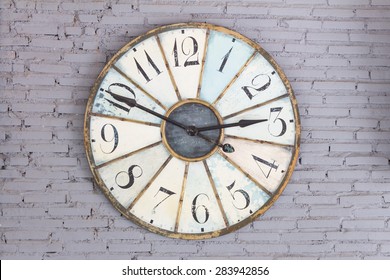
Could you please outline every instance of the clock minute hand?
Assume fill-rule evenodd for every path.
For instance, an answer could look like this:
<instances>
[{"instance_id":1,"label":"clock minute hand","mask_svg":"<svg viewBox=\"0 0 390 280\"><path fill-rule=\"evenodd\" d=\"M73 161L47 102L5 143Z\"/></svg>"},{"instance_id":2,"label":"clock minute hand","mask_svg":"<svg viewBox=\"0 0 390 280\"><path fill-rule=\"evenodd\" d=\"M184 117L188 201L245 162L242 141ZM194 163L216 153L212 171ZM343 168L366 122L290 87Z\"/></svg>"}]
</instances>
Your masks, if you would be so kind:
<instances>
[{"instance_id":1,"label":"clock minute hand","mask_svg":"<svg viewBox=\"0 0 390 280\"><path fill-rule=\"evenodd\" d=\"M227 124L223 124L211 126L197 128L197 132L205 131L210 130L225 128L238 126L241 127L246 127L254 124L264 122L269 120L267 119L249 120L243 119L238 122L234 123Z\"/></svg>"},{"instance_id":2,"label":"clock minute hand","mask_svg":"<svg viewBox=\"0 0 390 280\"><path fill-rule=\"evenodd\" d=\"M185 130L189 129L188 128L188 127L178 122L158 113L152 110L137 103L135 99L127 97L122 96L114 93L110 91L105 91L108 93L115 99L118 101L122 102L131 107L136 107L159 118L164 120Z\"/></svg>"}]
</instances>

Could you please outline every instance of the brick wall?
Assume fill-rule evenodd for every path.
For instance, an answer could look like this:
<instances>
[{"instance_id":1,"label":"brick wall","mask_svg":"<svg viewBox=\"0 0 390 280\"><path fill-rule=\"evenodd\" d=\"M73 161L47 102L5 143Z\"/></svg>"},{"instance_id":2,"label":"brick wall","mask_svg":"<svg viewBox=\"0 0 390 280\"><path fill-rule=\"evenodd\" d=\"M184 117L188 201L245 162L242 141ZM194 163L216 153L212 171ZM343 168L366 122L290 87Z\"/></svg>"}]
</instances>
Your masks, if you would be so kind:
<instances>
[{"instance_id":1,"label":"brick wall","mask_svg":"<svg viewBox=\"0 0 390 280\"><path fill-rule=\"evenodd\" d=\"M94 1L62 0L0 0L0 7L0 204L0 259L90 259L111 258L115 259L184 258L288 258L331 259L337 258L382 259L390 256L390 0L270 0L260 1L170 0ZM83 147L83 115L89 91L101 69L117 50L134 37L160 25L187 21L201 21L225 26L236 30L261 44L284 69L296 93L302 121L302 137L300 158L290 184L273 207L253 223L231 234L205 241L188 241L169 239L144 230L121 217L92 182Z\"/></svg>"}]
</instances>

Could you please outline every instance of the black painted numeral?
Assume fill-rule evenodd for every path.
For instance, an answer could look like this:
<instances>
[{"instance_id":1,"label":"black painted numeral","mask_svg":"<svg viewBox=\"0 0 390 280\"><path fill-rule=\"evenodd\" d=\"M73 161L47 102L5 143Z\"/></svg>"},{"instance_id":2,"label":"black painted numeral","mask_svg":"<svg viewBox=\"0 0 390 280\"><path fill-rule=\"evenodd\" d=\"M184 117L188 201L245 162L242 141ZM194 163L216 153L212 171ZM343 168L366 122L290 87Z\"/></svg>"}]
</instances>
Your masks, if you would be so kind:
<instances>
[{"instance_id":1,"label":"black painted numeral","mask_svg":"<svg viewBox=\"0 0 390 280\"><path fill-rule=\"evenodd\" d=\"M109 85L107 90L104 91L109 94L115 99L114 95L120 95L125 96L129 95L133 98L135 99L136 95L133 89L126 85L121 83L113 83ZM130 112L131 107L123 103L121 104L115 101L106 98L104 99L117 108L123 110L128 113Z\"/></svg>"},{"instance_id":2,"label":"black painted numeral","mask_svg":"<svg viewBox=\"0 0 390 280\"><path fill-rule=\"evenodd\" d=\"M185 67L195 65L199 65L199 61L198 44L195 38L191 36L189 36L184 39L183 40L181 44L181 51L187 58L184 63L183 66ZM175 67L180 67L180 64L178 55L179 51L178 48L177 39L175 39L173 50L172 55L173 53L175 63ZM185 43L189 41L189 45Z\"/></svg>"},{"instance_id":3,"label":"black painted numeral","mask_svg":"<svg viewBox=\"0 0 390 280\"><path fill-rule=\"evenodd\" d=\"M139 72L145 79L147 83L151 81L152 79L146 72L142 67L139 62L138 62L136 58L134 58L135 63L137 68ZM151 66L154 70L156 72L157 76L162 73L159 69L155 63L151 58L149 54L148 54L146 50L144 50L146 58L148 62L149 66Z\"/></svg>"},{"instance_id":4,"label":"black painted numeral","mask_svg":"<svg viewBox=\"0 0 390 280\"><path fill-rule=\"evenodd\" d=\"M219 69L217 70L222 73L228 59L232 51L233 47L231 47L229 51L222 57L222 62Z\"/></svg>"},{"instance_id":5,"label":"black painted numeral","mask_svg":"<svg viewBox=\"0 0 390 280\"><path fill-rule=\"evenodd\" d=\"M235 185L235 181L233 181L233 183L226 187L231 195L233 199L233 206L237 209L241 210L245 209L249 206L250 202L250 198L249 194L245 191L241 189L235 190L233 193L232 189L233 189ZM245 206L236 206L235 202L237 201L239 201ZM246 202L242 203L243 202L242 197L245 201ZM242 198L240 199L239 197L241 196Z\"/></svg>"},{"instance_id":6,"label":"black painted numeral","mask_svg":"<svg viewBox=\"0 0 390 280\"><path fill-rule=\"evenodd\" d=\"M287 128L287 125L285 121L281 118L279 118L279 116L283 108L284 107L273 107L275 108L270 108L270 113L269 117L270 123L268 126L268 131L269 129L270 134L276 137L279 137L286 133ZM279 127L280 127L280 132L276 133L274 133ZM273 116L275 116L273 120L274 121L271 121Z\"/></svg>"},{"instance_id":7,"label":"black painted numeral","mask_svg":"<svg viewBox=\"0 0 390 280\"><path fill-rule=\"evenodd\" d=\"M247 86L243 86L241 89L243 90L250 100L258 94L266 90L271 84L271 78L269 75L265 74L259 74L254 77L251 82L251 85Z\"/></svg>"},{"instance_id":8,"label":"black painted numeral","mask_svg":"<svg viewBox=\"0 0 390 280\"><path fill-rule=\"evenodd\" d=\"M257 162L256 163L262 172L265 177L267 178L269 177L272 170L273 169L275 169L275 172L278 168L278 165L275 164L276 161L273 161L272 163L265 160L252 154L253 159Z\"/></svg>"},{"instance_id":9,"label":"black painted numeral","mask_svg":"<svg viewBox=\"0 0 390 280\"><path fill-rule=\"evenodd\" d=\"M117 148L119 141L119 137L118 132L115 126L111 124L107 123L108 124L104 124L101 129L101 138L102 138L104 142L110 143L112 142L113 143L113 147L110 150L106 151L103 148L101 144L100 147L103 153L107 154L111 154ZM111 131L110 133L110 129L111 127Z\"/></svg>"},{"instance_id":10,"label":"black painted numeral","mask_svg":"<svg viewBox=\"0 0 390 280\"><path fill-rule=\"evenodd\" d=\"M135 183L135 178L139 178L143 173L143 171L141 167L137 165L131 165L128 169L126 173L126 171L122 171L117 174L115 178L115 181L118 186L123 189L127 189L134 185L134 181ZM125 183L121 182L117 182L120 181L126 181Z\"/></svg>"},{"instance_id":11,"label":"black painted numeral","mask_svg":"<svg viewBox=\"0 0 390 280\"><path fill-rule=\"evenodd\" d=\"M191 209L192 215L195 221L200 224L203 224L207 222L209 218L209 211L207 207L204 204L198 205L198 200L199 200L203 197L209 200L209 198L206 194L202 193L201 193L196 196L195 197L192 202L192 207Z\"/></svg>"},{"instance_id":12,"label":"black painted numeral","mask_svg":"<svg viewBox=\"0 0 390 280\"><path fill-rule=\"evenodd\" d=\"M157 207L171 196L175 194L177 194L176 193L167 189L163 187L160 187L156 194L155 193L154 197L158 196L160 197L162 196L157 204L153 207L152 212L155 213Z\"/></svg>"}]
</instances>

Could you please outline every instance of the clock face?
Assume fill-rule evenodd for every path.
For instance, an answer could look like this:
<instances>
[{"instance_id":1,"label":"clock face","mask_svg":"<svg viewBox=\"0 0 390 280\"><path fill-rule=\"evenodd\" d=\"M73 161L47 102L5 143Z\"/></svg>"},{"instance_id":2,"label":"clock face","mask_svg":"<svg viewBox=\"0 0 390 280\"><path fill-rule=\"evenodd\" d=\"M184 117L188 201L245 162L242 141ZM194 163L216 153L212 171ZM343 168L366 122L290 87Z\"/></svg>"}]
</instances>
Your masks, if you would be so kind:
<instances>
[{"instance_id":1,"label":"clock face","mask_svg":"<svg viewBox=\"0 0 390 280\"><path fill-rule=\"evenodd\" d=\"M87 106L85 118L85 144L89 163L96 183L111 202L124 216L151 231L170 237L189 239L210 238L231 232L249 223L266 211L279 196L287 184L296 162L299 147L300 125L296 101L285 75L270 56L260 46L234 31L208 24L194 23L163 26L135 39L121 49L104 68L93 87Z\"/></svg>"}]
</instances>

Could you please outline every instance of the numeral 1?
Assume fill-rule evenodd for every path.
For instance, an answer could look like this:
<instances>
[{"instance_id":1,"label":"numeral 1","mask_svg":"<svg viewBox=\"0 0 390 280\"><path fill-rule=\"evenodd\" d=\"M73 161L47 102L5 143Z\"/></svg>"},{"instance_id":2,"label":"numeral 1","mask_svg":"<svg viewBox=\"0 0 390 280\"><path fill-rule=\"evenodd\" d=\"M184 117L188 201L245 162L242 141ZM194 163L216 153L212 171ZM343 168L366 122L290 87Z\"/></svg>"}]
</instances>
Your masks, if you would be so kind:
<instances>
[{"instance_id":1,"label":"numeral 1","mask_svg":"<svg viewBox=\"0 0 390 280\"><path fill-rule=\"evenodd\" d=\"M141 75L145 78L146 82L148 82L152 80L147 74L136 59L135 57L134 59L135 63L138 70ZM149 55L146 51L146 50L144 51L149 65L154 69L157 75L159 75L161 72Z\"/></svg>"},{"instance_id":2,"label":"numeral 1","mask_svg":"<svg viewBox=\"0 0 390 280\"><path fill-rule=\"evenodd\" d=\"M217 70L222 73L228 59L230 55L233 48L232 46L225 56L223 56L222 60L223 58L223 60L219 69Z\"/></svg>"}]
</instances>

